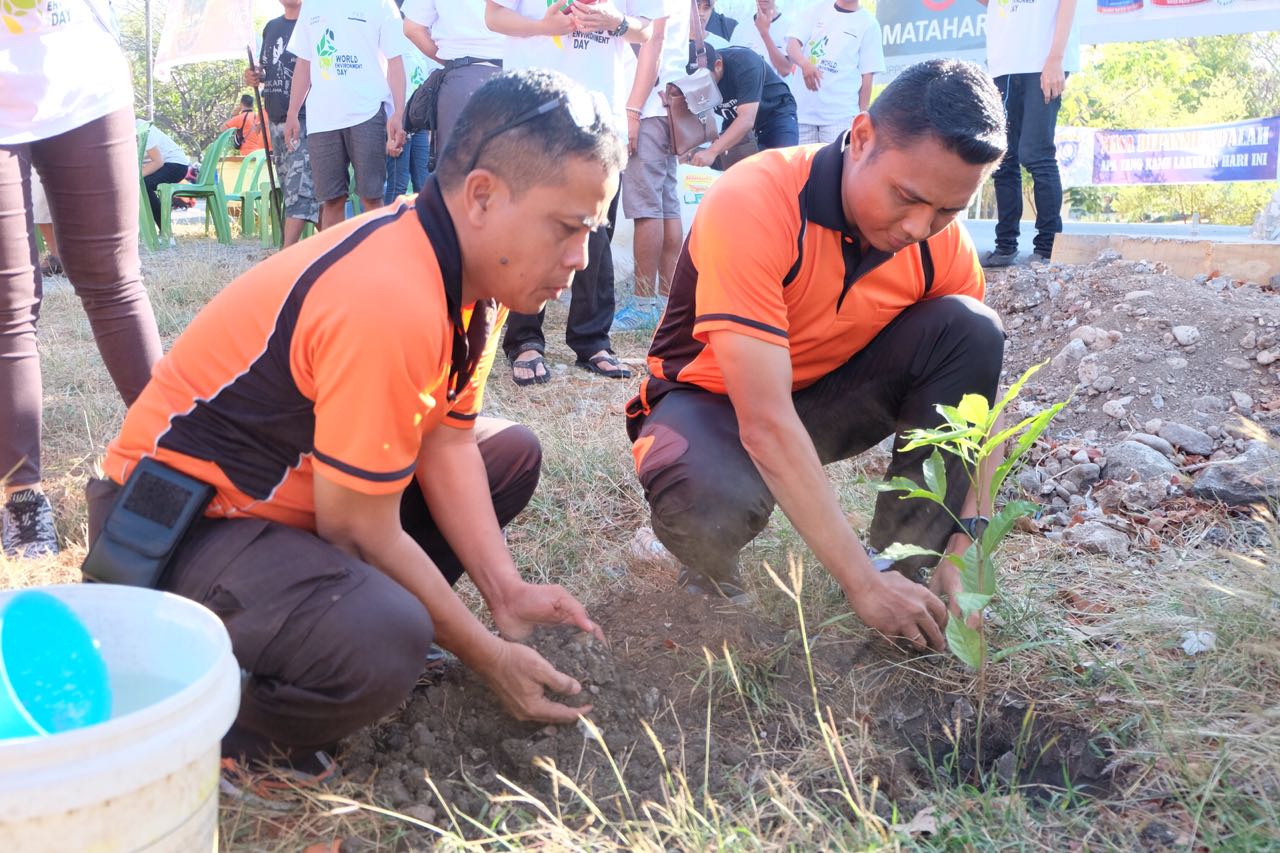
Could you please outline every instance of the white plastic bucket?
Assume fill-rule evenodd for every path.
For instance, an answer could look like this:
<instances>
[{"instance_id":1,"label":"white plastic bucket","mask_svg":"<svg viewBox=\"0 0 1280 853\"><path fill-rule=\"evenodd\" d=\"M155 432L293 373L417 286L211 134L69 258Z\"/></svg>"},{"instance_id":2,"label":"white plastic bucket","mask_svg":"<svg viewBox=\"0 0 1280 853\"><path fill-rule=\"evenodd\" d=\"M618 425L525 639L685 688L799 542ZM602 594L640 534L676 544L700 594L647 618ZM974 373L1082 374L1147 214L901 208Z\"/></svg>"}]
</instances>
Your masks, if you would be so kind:
<instances>
[{"instance_id":1,"label":"white plastic bucket","mask_svg":"<svg viewBox=\"0 0 1280 853\"><path fill-rule=\"evenodd\" d=\"M115 696L112 718L103 723L57 734L0 741L0 852L19 853L34 851L131 851L199 853L216 849L220 741L238 713L240 675L225 628L215 614L188 599L140 588L94 584L49 587L44 589L68 605L100 642ZM0 590L0 607L16 592Z\"/></svg>"}]
</instances>

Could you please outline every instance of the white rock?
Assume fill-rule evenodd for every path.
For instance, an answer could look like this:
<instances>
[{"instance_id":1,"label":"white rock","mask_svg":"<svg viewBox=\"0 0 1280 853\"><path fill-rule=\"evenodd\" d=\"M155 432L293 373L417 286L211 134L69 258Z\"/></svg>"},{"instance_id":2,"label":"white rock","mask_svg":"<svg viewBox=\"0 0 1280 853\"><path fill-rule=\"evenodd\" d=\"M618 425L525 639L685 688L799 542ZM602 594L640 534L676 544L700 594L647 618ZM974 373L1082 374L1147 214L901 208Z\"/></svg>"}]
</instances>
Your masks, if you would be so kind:
<instances>
[{"instance_id":1,"label":"white rock","mask_svg":"<svg viewBox=\"0 0 1280 853\"><path fill-rule=\"evenodd\" d=\"M1084 523L1067 528L1063 534L1064 541L1089 553L1104 554L1117 559L1126 555L1130 547L1130 540L1125 534L1099 521L1089 521Z\"/></svg>"},{"instance_id":2,"label":"white rock","mask_svg":"<svg viewBox=\"0 0 1280 853\"><path fill-rule=\"evenodd\" d=\"M1128 440L1138 442L1158 451L1167 457L1172 458L1176 451L1170 442L1156 435L1145 433L1135 433L1129 436Z\"/></svg>"},{"instance_id":3,"label":"white rock","mask_svg":"<svg viewBox=\"0 0 1280 853\"><path fill-rule=\"evenodd\" d=\"M1197 342L1200 338L1200 332L1195 326L1183 325L1181 326L1175 326L1171 329L1174 338L1180 346L1188 346Z\"/></svg>"},{"instance_id":4,"label":"white rock","mask_svg":"<svg viewBox=\"0 0 1280 853\"><path fill-rule=\"evenodd\" d=\"M1137 441L1129 440L1118 443L1107 451L1107 464L1103 473L1105 477L1117 480L1126 481L1136 474L1136 479L1144 482L1153 479L1162 478L1167 481L1169 476L1177 472L1175 465L1161 452Z\"/></svg>"},{"instance_id":5,"label":"white rock","mask_svg":"<svg viewBox=\"0 0 1280 853\"><path fill-rule=\"evenodd\" d=\"M1070 336L1072 340L1080 340L1087 345L1091 345L1097 338L1100 330L1090 325L1082 325L1073 330Z\"/></svg>"},{"instance_id":6,"label":"white rock","mask_svg":"<svg viewBox=\"0 0 1280 853\"><path fill-rule=\"evenodd\" d=\"M1103 413L1112 418L1121 419L1127 415L1127 410L1124 404L1117 400L1110 400L1103 404L1102 409Z\"/></svg>"},{"instance_id":7,"label":"white rock","mask_svg":"<svg viewBox=\"0 0 1280 853\"><path fill-rule=\"evenodd\" d=\"M1176 370L1185 368L1189 362L1186 359L1178 356L1173 356L1166 359L1166 363L1170 369L1174 369Z\"/></svg>"},{"instance_id":8,"label":"white rock","mask_svg":"<svg viewBox=\"0 0 1280 853\"><path fill-rule=\"evenodd\" d=\"M1154 296L1154 291L1148 290L1137 290L1126 293L1122 301L1133 301L1139 299L1148 298Z\"/></svg>"},{"instance_id":9,"label":"white rock","mask_svg":"<svg viewBox=\"0 0 1280 853\"><path fill-rule=\"evenodd\" d=\"M1273 363L1280 359L1280 351L1268 349L1258 353L1255 358L1258 363L1265 366Z\"/></svg>"},{"instance_id":10,"label":"white rock","mask_svg":"<svg viewBox=\"0 0 1280 853\"><path fill-rule=\"evenodd\" d=\"M1256 332L1250 331L1241 338L1239 342L1240 347L1247 350L1255 348L1257 341Z\"/></svg>"},{"instance_id":11,"label":"white rock","mask_svg":"<svg viewBox=\"0 0 1280 853\"><path fill-rule=\"evenodd\" d=\"M1249 394L1239 391L1232 391L1230 394L1233 404L1239 409L1252 409L1254 400Z\"/></svg>"},{"instance_id":12,"label":"white rock","mask_svg":"<svg viewBox=\"0 0 1280 853\"><path fill-rule=\"evenodd\" d=\"M1250 366L1249 362L1242 358L1234 356L1223 358L1223 364L1228 367L1237 370L1248 370Z\"/></svg>"},{"instance_id":13,"label":"white rock","mask_svg":"<svg viewBox=\"0 0 1280 853\"><path fill-rule=\"evenodd\" d=\"M1087 346L1078 339L1073 339L1064 346L1052 360L1052 366L1057 369L1077 364L1088 354Z\"/></svg>"}]
</instances>

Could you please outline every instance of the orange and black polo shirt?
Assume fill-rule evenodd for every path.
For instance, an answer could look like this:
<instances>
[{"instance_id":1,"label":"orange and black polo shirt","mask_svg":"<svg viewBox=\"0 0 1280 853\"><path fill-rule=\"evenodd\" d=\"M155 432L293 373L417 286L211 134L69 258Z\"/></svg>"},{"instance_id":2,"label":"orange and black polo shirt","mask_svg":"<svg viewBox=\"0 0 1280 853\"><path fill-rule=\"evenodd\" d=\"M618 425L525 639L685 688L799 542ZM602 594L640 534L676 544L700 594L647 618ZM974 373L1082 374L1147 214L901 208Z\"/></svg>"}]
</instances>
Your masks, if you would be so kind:
<instances>
[{"instance_id":1,"label":"orange and black polo shirt","mask_svg":"<svg viewBox=\"0 0 1280 853\"><path fill-rule=\"evenodd\" d=\"M474 424L506 311L490 302L462 306L462 262L456 231L434 180L417 196L335 227L270 258L232 282L200 312L154 369L151 381L128 412L121 433L107 448L105 474L122 484L139 458L148 455L217 488L206 514L217 517L252 516L315 530L314 475L371 496L402 491L414 475L423 435L442 424L465 430Z\"/></svg>"},{"instance_id":2,"label":"orange and black polo shirt","mask_svg":"<svg viewBox=\"0 0 1280 853\"><path fill-rule=\"evenodd\" d=\"M908 306L922 300L955 293L983 299L984 279L975 249L965 230L955 221L926 241L895 253L860 249L857 234L845 223L841 191L846 136L830 144L769 150L739 164L719 178L702 201L676 267L668 306L647 355L650 375L627 411L639 417L666 391L689 385L725 395L726 387L708 334L720 330L733 331L788 348L793 369L793 390L804 388L844 364Z\"/></svg>"}]
</instances>

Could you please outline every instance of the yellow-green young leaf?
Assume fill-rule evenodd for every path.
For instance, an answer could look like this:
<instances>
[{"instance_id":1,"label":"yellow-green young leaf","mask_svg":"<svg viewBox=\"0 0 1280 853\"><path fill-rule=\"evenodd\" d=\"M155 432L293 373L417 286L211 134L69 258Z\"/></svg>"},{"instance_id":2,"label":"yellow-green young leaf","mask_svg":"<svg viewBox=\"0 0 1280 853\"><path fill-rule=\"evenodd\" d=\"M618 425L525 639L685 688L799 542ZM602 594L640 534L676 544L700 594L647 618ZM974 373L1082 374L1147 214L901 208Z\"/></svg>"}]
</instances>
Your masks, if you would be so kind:
<instances>
[{"instance_id":1,"label":"yellow-green young leaf","mask_svg":"<svg viewBox=\"0 0 1280 853\"><path fill-rule=\"evenodd\" d=\"M967 422L976 425L985 425L990 411L989 403L984 397L978 394L965 394L957 407L957 413Z\"/></svg>"},{"instance_id":2,"label":"yellow-green young leaf","mask_svg":"<svg viewBox=\"0 0 1280 853\"><path fill-rule=\"evenodd\" d=\"M952 618L947 621L946 633L949 649L962 661L974 669L980 669L985 661L986 653L985 641L981 633L965 624L961 619Z\"/></svg>"},{"instance_id":3,"label":"yellow-green young leaf","mask_svg":"<svg viewBox=\"0 0 1280 853\"><path fill-rule=\"evenodd\" d=\"M940 556L939 552L915 545L895 542L877 554L877 557L884 558L894 562L916 556L930 556L935 557Z\"/></svg>"}]
</instances>

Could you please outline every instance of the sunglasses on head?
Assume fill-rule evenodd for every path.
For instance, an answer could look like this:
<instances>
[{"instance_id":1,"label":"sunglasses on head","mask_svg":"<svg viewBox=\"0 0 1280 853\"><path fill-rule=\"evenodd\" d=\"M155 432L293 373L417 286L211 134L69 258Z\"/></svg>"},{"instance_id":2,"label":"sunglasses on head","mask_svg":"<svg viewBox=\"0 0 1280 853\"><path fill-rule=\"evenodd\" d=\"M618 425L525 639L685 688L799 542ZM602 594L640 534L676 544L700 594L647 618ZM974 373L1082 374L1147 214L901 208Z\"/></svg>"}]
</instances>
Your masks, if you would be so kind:
<instances>
[{"instance_id":1,"label":"sunglasses on head","mask_svg":"<svg viewBox=\"0 0 1280 853\"><path fill-rule=\"evenodd\" d=\"M600 94L582 89L574 89L557 95L553 98L518 115L509 121L490 131L482 137L476 147L466 172L475 171L486 144L498 136L563 107L576 126L583 131L589 130L596 124L603 112L600 106Z\"/></svg>"}]
</instances>

